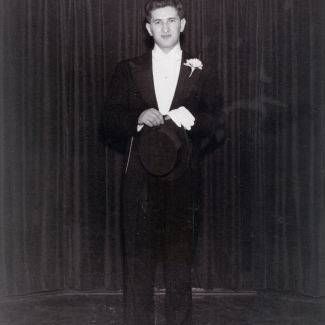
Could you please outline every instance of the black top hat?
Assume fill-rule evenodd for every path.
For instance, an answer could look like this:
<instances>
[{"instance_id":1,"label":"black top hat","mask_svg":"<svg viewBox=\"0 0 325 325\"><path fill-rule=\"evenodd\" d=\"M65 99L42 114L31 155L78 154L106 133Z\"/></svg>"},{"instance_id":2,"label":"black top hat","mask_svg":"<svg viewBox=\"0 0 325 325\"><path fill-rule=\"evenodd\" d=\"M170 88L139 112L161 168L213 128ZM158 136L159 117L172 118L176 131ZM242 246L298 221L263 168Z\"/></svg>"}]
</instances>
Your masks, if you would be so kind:
<instances>
[{"instance_id":1,"label":"black top hat","mask_svg":"<svg viewBox=\"0 0 325 325\"><path fill-rule=\"evenodd\" d=\"M186 171L189 165L192 151L192 147L188 137L187 132L183 127L179 127L171 120L166 120L164 124L154 127L149 127L145 125L141 131L139 150L139 154L141 162L148 172L158 177L163 180L172 181L181 177Z\"/></svg>"}]
</instances>

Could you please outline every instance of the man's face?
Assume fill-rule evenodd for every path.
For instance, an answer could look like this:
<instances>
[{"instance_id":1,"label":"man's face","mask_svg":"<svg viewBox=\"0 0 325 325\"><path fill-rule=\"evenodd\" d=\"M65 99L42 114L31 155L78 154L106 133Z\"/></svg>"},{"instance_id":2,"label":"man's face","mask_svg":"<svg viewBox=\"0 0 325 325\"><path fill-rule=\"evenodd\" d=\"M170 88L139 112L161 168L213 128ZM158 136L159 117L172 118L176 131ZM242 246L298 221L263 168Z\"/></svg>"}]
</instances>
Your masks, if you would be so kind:
<instances>
[{"instance_id":1,"label":"man's face","mask_svg":"<svg viewBox=\"0 0 325 325\"><path fill-rule=\"evenodd\" d=\"M169 53L173 49L175 45L179 43L180 33L184 30L186 22L184 18L181 21L177 11L174 7L167 6L167 7L156 9L151 12L151 19L150 24L147 22L146 27L150 35L153 36L155 42L161 49L165 54Z\"/></svg>"}]
</instances>

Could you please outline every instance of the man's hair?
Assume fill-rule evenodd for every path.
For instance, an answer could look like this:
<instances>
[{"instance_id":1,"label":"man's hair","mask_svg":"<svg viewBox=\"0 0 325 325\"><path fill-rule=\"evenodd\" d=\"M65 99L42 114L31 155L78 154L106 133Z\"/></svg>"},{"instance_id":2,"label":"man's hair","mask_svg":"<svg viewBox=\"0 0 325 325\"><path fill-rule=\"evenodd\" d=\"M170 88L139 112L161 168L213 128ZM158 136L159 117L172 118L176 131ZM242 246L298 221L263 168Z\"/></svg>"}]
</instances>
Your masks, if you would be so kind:
<instances>
[{"instance_id":1,"label":"man's hair","mask_svg":"<svg viewBox=\"0 0 325 325\"><path fill-rule=\"evenodd\" d=\"M145 11L147 22L150 23L151 17L151 12L157 9L167 7L167 6L174 7L176 10L180 19L184 19L184 12L183 7L181 2L177 0L150 0L146 3L145 7Z\"/></svg>"}]
</instances>

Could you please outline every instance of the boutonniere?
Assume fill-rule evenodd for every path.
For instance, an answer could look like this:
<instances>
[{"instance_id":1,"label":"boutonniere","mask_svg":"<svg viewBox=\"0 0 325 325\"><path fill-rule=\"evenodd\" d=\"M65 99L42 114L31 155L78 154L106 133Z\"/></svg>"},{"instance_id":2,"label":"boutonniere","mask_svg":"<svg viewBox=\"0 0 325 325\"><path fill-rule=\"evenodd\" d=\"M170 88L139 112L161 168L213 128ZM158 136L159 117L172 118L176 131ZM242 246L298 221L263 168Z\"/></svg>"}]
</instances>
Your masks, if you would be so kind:
<instances>
[{"instance_id":1,"label":"boutonniere","mask_svg":"<svg viewBox=\"0 0 325 325\"><path fill-rule=\"evenodd\" d=\"M194 58L195 59L187 59L186 63L183 64L190 67L191 67L191 72L189 77L191 77L192 74L195 69L197 68L201 70L202 70L203 66L202 62L198 59Z\"/></svg>"}]
</instances>

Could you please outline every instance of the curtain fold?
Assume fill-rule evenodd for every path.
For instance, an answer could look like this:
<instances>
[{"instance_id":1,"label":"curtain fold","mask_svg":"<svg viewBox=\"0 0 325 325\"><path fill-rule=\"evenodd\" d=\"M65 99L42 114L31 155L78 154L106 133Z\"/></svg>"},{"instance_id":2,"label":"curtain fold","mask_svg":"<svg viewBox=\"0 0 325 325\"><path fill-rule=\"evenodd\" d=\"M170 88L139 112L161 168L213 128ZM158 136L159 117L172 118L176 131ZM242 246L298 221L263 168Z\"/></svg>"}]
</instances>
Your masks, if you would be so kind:
<instances>
[{"instance_id":1,"label":"curtain fold","mask_svg":"<svg viewBox=\"0 0 325 325\"><path fill-rule=\"evenodd\" d=\"M117 290L122 289L123 275L122 246L120 232L120 192L123 155L105 144L98 129L103 103L116 63L149 50L153 44L145 29L144 0L97 1L83 0L9 0L0 3L2 15L0 22L0 237L0 291L2 296L71 288L79 290L102 288ZM222 83L227 121L225 142L215 148L208 147L201 161L203 203L193 281L193 286L211 290L221 288L239 290L261 289L290 290L312 296L325 295L324 157L324 9L321 1L184 0L187 23L182 40L182 49L215 65Z\"/></svg>"}]
</instances>

